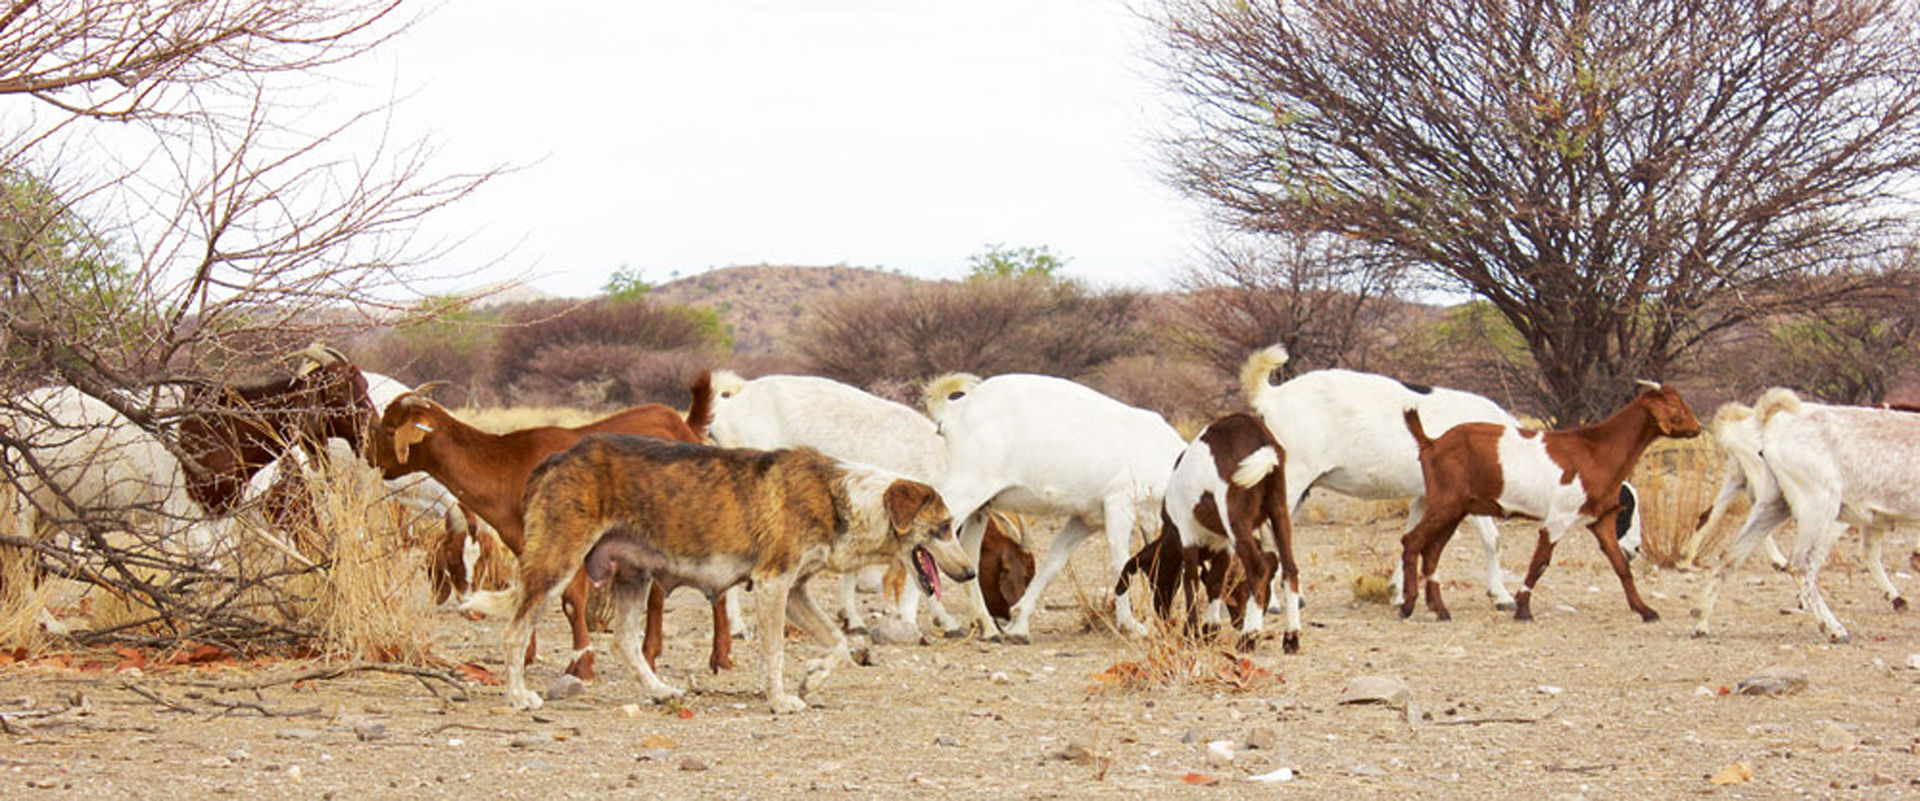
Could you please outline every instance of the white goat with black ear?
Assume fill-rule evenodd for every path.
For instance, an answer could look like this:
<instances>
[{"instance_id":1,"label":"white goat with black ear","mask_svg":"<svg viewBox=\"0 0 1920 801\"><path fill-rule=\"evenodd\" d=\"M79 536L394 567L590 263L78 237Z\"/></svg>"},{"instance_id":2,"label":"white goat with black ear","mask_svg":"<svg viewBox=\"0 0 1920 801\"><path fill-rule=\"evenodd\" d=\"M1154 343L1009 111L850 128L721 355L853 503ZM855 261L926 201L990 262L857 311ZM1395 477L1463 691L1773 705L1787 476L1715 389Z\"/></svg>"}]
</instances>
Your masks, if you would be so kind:
<instances>
[{"instance_id":1,"label":"white goat with black ear","mask_svg":"<svg viewBox=\"0 0 1920 801\"><path fill-rule=\"evenodd\" d=\"M1003 632L1010 641L1028 642L1030 619L1045 589L1064 567L1074 548L1099 528L1106 533L1109 565L1116 578L1127 560L1136 523L1157 513L1171 467L1187 443L1157 413L1129 406L1082 385L1061 378L1027 374L1006 374L983 380L973 375L955 374L935 379L926 386L928 410L946 444L948 473L937 487L955 520L966 520L960 539L971 557L978 561L985 525L974 513L986 509L1029 514L1059 514L1068 516L1027 590L1011 609L1012 618ZM990 637L1000 630L986 611L978 582L967 582L976 617ZM1132 628L1131 609L1118 605L1116 615L1123 630Z\"/></svg>"},{"instance_id":2,"label":"white goat with black ear","mask_svg":"<svg viewBox=\"0 0 1920 801\"><path fill-rule=\"evenodd\" d=\"M1696 609L1695 636L1709 635L1712 610L1723 575L1790 517L1799 529L1787 569L1798 578L1800 606L1811 613L1834 642L1846 642L1849 633L1827 606L1817 584L1817 575L1847 523L1860 529L1870 551L1869 567L1898 609L1906 605L1886 578L1877 553L1878 541L1889 527L1920 522L1920 439L1920 416L1907 412L1805 403L1791 390L1776 388L1764 393L1753 409L1761 432L1760 457L1778 492L1765 498L1757 497L1752 511L1709 580Z\"/></svg>"},{"instance_id":3,"label":"white goat with black ear","mask_svg":"<svg viewBox=\"0 0 1920 801\"><path fill-rule=\"evenodd\" d=\"M1286 451L1285 479L1291 513L1296 512L1311 489L1320 488L1367 500L1409 499L1408 528L1425 512L1425 483L1414 441L1408 436L1402 411L1415 407L1430 432L1442 432L1460 423L1482 422L1522 428L1518 420L1490 400L1467 392L1404 382L1381 375L1337 369L1310 371L1275 386L1272 375L1289 360L1284 346L1276 345L1251 354L1242 371L1242 387L1249 405L1258 413ZM1514 609L1514 599L1507 589L1499 560L1498 531L1489 518L1475 515L1465 519L1481 540L1485 557L1484 580L1487 594L1500 610ZM1630 485L1622 484L1617 536L1620 547L1629 557L1637 553L1641 538L1637 497ZM1403 567L1396 563L1391 586L1394 600L1403 599Z\"/></svg>"}]
</instances>

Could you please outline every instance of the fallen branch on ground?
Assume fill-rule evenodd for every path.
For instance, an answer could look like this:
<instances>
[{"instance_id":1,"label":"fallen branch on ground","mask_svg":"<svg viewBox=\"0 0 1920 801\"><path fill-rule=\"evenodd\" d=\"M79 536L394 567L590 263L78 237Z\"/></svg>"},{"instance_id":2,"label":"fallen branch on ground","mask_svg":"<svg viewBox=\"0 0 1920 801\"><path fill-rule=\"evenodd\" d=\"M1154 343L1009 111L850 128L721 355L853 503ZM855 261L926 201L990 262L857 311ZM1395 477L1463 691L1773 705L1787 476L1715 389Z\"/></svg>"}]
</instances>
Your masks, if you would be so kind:
<instances>
[{"instance_id":1,"label":"fallen branch on ground","mask_svg":"<svg viewBox=\"0 0 1920 801\"><path fill-rule=\"evenodd\" d=\"M1495 723L1531 724L1545 720L1560 711L1560 705L1556 705L1543 713L1533 718L1513 717L1493 717L1467 718L1434 722L1430 725L1441 726L1466 725L1477 725Z\"/></svg>"}]
</instances>

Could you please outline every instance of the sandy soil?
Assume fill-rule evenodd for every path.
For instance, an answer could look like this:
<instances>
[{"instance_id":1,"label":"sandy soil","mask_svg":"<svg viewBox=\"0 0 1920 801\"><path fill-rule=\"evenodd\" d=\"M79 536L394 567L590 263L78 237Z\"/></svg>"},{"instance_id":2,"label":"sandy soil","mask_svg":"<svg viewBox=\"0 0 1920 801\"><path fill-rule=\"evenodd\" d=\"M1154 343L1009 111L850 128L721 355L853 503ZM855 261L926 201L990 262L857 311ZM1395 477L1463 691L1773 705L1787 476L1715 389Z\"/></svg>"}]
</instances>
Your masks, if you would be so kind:
<instances>
[{"instance_id":1,"label":"sandy soil","mask_svg":"<svg viewBox=\"0 0 1920 801\"><path fill-rule=\"evenodd\" d=\"M199 712L169 711L126 687L127 676L19 666L0 670L0 705L23 733L0 735L0 797L157 797L183 794L353 798L370 797L891 797L932 793L962 797L1198 796L1255 791L1247 777L1289 767L1297 776L1277 790L1314 796L1391 793L1451 797L1897 796L1920 793L1920 671L1905 666L1920 648L1912 613L1894 613L1861 570L1836 564L1824 581L1832 605L1856 635L1852 645L1829 646L1795 605L1788 577L1752 564L1723 593L1718 637L1690 639L1688 610L1700 575L1643 571L1641 589L1665 618L1645 625L1629 612L1591 542L1566 542L1536 597L1537 622L1520 625L1481 600L1471 548L1456 542L1445 560L1455 621L1401 620L1385 606L1355 602L1348 588L1356 570L1384 568L1392 524L1301 526L1309 601L1304 652L1287 657L1270 641L1253 658L1285 680L1246 694L1178 687L1136 692L1092 691L1092 675L1141 654L1139 644L1085 631L1077 593L1108 583L1094 547L1084 548L1035 621L1036 643L1025 648L970 641L876 648L876 666L844 668L812 699L819 708L780 718L766 712L755 647L736 649L737 671L705 676L706 609L689 593L672 599L673 639L661 662L671 680L697 684L684 715L640 702L629 670L603 651L600 682L533 715L506 710L500 687L473 685L465 702L410 678L373 674L228 694L198 684L271 674L180 670L131 678L140 686ZM495 625L445 613L439 655L499 667ZM1350 679L1369 674L1400 676L1412 687L1412 711L1335 703ZM1803 667L1812 680L1804 692L1779 698L1716 694L1771 664ZM545 686L561 663L562 619L548 615L533 686ZM252 701L273 712L319 707L319 714L266 718L247 708L216 716L213 701ZM1752 780L1720 788L1706 777L1738 761L1751 766ZM81 693L92 713L33 718L12 714L68 704ZM1531 540L1515 527L1506 538L1505 565L1522 566ZM1236 762L1208 765L1208 740L1235 741ZM797 640L788 644L790 670L820 649ZM1093 753L1078 762L1057 755L1076 739ZM385 737L361 742L354 729L378 724ZM1220 781L1208 787L1183 784L1188 772ZM1245 747L1266 728L1276 747Z\"/></svg>"}]
</instances>

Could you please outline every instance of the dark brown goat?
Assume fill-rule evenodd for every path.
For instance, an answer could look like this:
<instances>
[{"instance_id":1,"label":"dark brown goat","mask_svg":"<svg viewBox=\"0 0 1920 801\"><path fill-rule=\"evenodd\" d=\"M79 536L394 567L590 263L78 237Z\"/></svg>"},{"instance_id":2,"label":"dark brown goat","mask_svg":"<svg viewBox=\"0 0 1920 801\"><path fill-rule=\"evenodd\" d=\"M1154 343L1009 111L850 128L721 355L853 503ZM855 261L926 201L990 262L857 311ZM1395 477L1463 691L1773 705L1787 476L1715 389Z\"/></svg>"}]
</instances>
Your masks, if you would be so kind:
<instances>
[{"instance_id":1,"label":"dark brown goat","mask_svg":"<svg viewBox=\"0 0 1920 801\"><path fill-rule=\"evenodd\" d=\"M188 386L181 405L191 411L179 421L179 443L195 464L187 468L186 488L191 498L210 514L226 514L240 503L251 477L297 444L312 454L321 453L328 438L339 437L361 450L365 431L376 415L367 393L368 383L357 367L338 351L316 345L300 353L306 364L292 376L258 385L232 387L201 382Z\"/></svg>"}]
</instances>

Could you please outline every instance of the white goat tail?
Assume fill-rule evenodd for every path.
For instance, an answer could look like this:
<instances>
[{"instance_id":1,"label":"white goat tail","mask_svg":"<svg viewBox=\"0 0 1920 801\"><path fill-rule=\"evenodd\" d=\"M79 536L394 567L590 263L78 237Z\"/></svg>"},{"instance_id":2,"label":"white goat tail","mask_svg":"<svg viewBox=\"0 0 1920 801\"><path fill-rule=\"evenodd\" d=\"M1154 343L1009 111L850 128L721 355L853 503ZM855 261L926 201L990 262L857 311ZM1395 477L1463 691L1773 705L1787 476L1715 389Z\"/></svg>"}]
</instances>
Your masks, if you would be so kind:
<instances>
[{"instance_id":1,"label":"white goat tail","mask_svg":"<svg viewBox=\"0 0 1920 801\"><path fill-rule=\"evenodd\" d=\"M929 417L937 423L943 420L949 404L974 389L982 380L979 376L968 373L950 373L930 380L925 386L923 393L923 401Z\"/></svg>"},{"instance_id":2,"label":"white goat tail","mask_svg":"<svg viewBox=\"0 0 1920 801\"><path fill-rule=\"evenodd\" d=\"M505 619L510 617L518 603L519 588L517 586L502 590L474 592L463 599L458 608L464 611L477 611L489 617Z\"/></svg>"},{"instance_id":3,"label":"white goat tail","mask_svg":"<svg viewBox=\"0 0 1920 801\"><path fill-rule=\"evenodd\" d=\"M1267 478L1279 465L1280 459L1275 449L1269 445L1260 448L1247 456L1240 462L1231 478L1233 484L1244 489L1251 489Z\"/></svg>"},{"instance_id":4,"label":"white goat tail","mask_svg":"<svg viewBox=\"0 0 1920 801\"><path fill-rule=\"evenodd\" d=\"M1248 358L1241 372L1241 384L1249 405L1254 403L1265 387L1270 386L1270 377L1272 372L1285 365L1289 359L1289 353L1283 345L1276 344L1255 352Z\"/></svg>"},{"instance_id":5,"label":"white goat tail","mask_svg":"<svg viewBox=\"0 0 1920 801\"><path fill-rule=\"evenodd\" d=\"M729 398L737 394L745 388L747 382L737 373L730 370L718 370L711 373L711 388L716 398Z\"/></svg>"},{"instance_id":6,"label":"white goat tail","mask_svg":"<svg viewBox=\"0 0 1920 801\"><path fill-rule=\"evenodd\" d=\"M1801 401L1792 390L1781 387L1776 387L1766 391L1755 404L1754 412L1763 426L1778 412L1796 413L1800 411Z\"/></svg>"}]
</instances>

